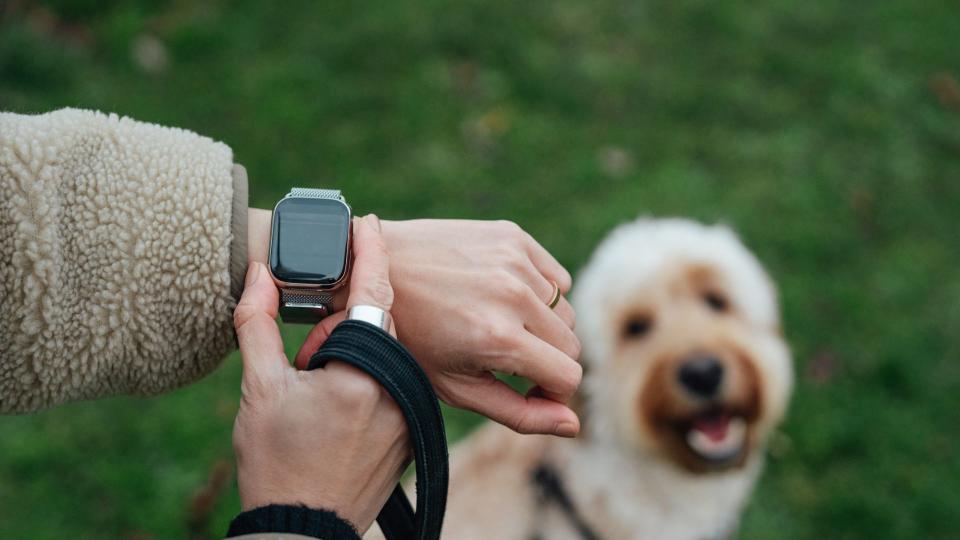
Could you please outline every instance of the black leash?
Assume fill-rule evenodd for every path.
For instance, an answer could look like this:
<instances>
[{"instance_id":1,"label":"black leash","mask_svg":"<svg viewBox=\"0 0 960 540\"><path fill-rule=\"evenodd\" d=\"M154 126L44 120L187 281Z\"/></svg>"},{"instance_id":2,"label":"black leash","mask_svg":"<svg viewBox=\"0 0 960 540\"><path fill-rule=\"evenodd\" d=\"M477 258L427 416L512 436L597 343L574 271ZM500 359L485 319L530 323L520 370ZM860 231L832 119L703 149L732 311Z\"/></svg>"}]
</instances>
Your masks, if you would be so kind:
<instances>
[{"instance_id":1,"label":"black leash","mask_svg":"<svg viewBox=\"0 0 960 540\"><path fill-rule=\"evenodd\" d=\"M533 481L539 489L540 500L543 504L554 503L564 514L583 540L600 540L600 536L585 521L579 513L564 486L561 478L557 472L546 463L542 463L533 471Z\"/></svg>"},{"instance_id":2,"label":"black leash","mask_svg":"<svg viewBox=\"0 0 960 540\"><path fill-rule=\"evenodd\" d=\"M378 516L377 520L387 540L435 540L439 538L445 510L449 472L448 455L444 427L438 400L426 375L408 351L395 339L379 327L362 321L346 320L336 327L323 345L311 358L307 370L323 368L330 359L343 361L367 373L383 386L398 404L406 419L412 441L417 475L417 505L415 513L401 486L397 486Z\"/></svg>"}]
</instances>

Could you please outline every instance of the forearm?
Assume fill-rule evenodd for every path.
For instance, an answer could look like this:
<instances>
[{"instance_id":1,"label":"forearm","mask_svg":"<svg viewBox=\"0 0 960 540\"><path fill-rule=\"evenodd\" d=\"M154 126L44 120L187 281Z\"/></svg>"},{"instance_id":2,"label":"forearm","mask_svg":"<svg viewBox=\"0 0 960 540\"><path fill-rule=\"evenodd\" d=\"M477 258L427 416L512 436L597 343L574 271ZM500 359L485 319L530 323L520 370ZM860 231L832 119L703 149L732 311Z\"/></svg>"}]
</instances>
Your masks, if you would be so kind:
<instances>
[{"instance_id":1,"label":"forearm","mask_svg":"<svg viewBox=\"0 0 960 540\"><path fill-rule=\"evenodd\" d=\"M259 262L267 264L268 253L271 229L271 220L272 212L268 210L253 208L249 208L247 213L248 219L248 231L247 235L248 241L247 250L248 262Z\"/></svg>"}]
</instances>

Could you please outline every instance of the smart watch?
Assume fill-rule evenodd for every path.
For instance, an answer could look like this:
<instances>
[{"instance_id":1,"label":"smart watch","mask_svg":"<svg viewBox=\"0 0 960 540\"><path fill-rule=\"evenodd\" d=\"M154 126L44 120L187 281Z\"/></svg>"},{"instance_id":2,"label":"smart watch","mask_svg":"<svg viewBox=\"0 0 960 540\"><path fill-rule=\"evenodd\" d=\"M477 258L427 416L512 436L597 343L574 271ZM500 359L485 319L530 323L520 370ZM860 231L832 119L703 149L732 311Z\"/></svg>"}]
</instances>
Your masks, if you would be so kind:
<instances>
[{"instance_id":1,"label":"smart watch","mask_svg":"<svg viewBox=\"0 0 960 540\"><path fill-rule=\"evenodd\" d=\"M270 272L280 292L279 311L283 322L314 324L332 313L333 292L348 280L351 264L352 211L338 190L324 189L294 188L274 206L268 259Z\"/></svg>"}]
</instances>

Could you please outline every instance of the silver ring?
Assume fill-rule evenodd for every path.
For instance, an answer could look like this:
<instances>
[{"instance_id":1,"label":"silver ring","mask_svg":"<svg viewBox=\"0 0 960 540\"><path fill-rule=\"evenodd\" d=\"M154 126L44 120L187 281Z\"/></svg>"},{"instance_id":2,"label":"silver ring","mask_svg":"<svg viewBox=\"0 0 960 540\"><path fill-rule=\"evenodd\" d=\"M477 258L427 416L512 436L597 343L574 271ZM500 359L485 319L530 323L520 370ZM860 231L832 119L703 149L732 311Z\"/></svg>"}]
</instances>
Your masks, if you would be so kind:
<instances>
[{"instance_id":1,"label":"silver ring","mask_svg":"<svg viewBox=\"0 0 960 540\"><path fill-rule=\"evenodd\" d=\"M349 308L346 315L347 320L358 320L369 323L380 328L389 333L393 328L393 321L390 313L380 308L370 305L356 305Z\"/></svg>"}]
</instances>

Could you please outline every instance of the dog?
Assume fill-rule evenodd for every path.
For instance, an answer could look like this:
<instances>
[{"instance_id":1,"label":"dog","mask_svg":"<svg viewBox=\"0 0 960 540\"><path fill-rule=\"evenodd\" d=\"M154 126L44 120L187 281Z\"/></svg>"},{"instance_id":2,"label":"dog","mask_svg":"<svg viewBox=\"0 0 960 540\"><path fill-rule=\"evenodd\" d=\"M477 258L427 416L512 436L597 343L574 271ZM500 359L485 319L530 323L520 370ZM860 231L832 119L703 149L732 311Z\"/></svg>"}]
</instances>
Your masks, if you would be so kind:
<instances>
[{"instance_id":1,"label":"dog","mask_svg":"<svg viewBox=\"0 0 960 540\"><path fill-rule=\"evenodd\" d=\"M697 540L727 538L736 532L739 516L762 469L767 440L785 413L793 383L791 355L782 334L775 287L759 262L728 227L702 225L685 219L642 219L618 227L600 244L576 282L572 299L578 315L577 332L583 346L584 381L578 394L582 431L577 439L517 434L488 422L451 450L451 484L443 538L458 540L585 540L658 539Z\"/></svg>"}]
</instances>

